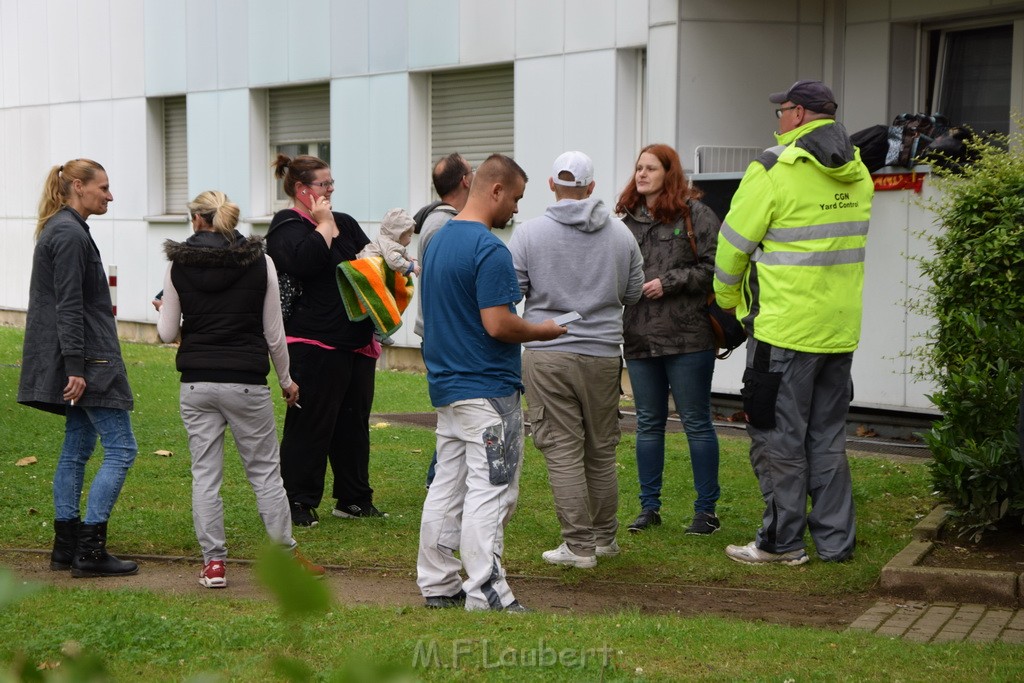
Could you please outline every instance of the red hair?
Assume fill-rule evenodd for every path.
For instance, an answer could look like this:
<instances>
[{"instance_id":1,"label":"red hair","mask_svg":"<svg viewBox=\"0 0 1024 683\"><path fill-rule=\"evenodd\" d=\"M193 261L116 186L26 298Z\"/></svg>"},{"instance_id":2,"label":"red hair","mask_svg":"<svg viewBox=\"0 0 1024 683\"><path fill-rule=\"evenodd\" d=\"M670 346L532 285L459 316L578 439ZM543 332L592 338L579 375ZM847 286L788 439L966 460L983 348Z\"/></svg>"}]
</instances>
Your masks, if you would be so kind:
<instances>
[{"instance_id":1,"label":"red hair","mask_svg":"<svg viewBox=\"0 0 1024 683\"><path fill-rule=\"evenodd\" d=\"M685 175L677 152L671 147L665 144L652 144L643 148L638 155L637 159L646 152L657 158L665 170L665 175L662 191L654 201L654 205L647 207L650 214L656 221L665 224L673 223L688 212L687 201L691 199L699 199L704 192L690 185ZM640 206L645 204L646 198L636 190L635 171L620 195L614 211L621 214L627 211L634 214Z\"/></svg>"}]
</instances>

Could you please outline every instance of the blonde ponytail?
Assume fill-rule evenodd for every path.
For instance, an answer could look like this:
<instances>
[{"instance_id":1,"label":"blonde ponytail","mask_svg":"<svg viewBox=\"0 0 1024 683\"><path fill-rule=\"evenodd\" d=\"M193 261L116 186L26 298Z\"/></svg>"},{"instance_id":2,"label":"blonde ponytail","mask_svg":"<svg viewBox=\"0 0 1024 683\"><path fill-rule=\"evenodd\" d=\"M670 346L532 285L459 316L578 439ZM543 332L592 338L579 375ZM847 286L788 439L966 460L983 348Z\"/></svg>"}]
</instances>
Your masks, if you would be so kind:
<instances>
[{"instance_id":1,"label":"blonde ponytail","mask_svg":"<svg viewBox=\"0 0 1024 683\"><path fill-rule=\"evenodd\" d=\"M189 213L201 215L211 226L216 232L232 243L234 239L234 232L240 216L240 210L222 191L204 191L188 204Z\"/></svg>"},{"instance_id":2,"label":"blonde ponytail","mask_svg":"<svg viewBox=\"0 0 1024 683\"><path fill-rule=\"evenodd\" d=\"M44 181L42 193L38 208L38 218L34 236L37 241L42 233L47 222L66 205L70 194L71 185L74 180L79 180L83 183L87 183L93 179L97 172L105 172L104 168L98 163L89 159L75 159L58 166L53 166L48 173Z\"/></svg>"}]
</instances>

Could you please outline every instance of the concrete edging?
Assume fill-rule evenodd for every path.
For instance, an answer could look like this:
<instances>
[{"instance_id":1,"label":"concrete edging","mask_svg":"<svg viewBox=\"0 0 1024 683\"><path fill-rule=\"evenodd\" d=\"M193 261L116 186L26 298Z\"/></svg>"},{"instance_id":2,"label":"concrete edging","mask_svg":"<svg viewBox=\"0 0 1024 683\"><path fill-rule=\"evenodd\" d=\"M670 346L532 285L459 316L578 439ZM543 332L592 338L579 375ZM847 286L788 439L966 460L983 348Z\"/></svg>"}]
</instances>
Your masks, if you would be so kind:
<instances>
[{"instance_id":1,"label":"concrete edging","mask_svg":"<svg viewBox=\"0 0 1024 683\"><path fill-rule=\"evenodd\" d=\"M948 506L940 505L934 509L919 522L912 532L913 540L881 569L880 586L889 595L918 600L963 602L966 595L974 602L1011 607L1024 606L1024 575L1006 571L971 570L919 566L931 551L945 522Z\"/></svg>"}]
</instances>

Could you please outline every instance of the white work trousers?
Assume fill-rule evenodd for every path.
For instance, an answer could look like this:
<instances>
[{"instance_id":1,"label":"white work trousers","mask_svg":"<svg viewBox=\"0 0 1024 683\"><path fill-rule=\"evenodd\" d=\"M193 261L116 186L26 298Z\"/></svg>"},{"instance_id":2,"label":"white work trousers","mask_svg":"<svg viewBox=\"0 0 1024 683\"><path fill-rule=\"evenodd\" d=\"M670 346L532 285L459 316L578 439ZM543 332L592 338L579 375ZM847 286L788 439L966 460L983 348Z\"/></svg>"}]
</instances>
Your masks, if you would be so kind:
<instances>
[{"instance_id":1,"label":"white work trousers","mask_svg":"<svg viewBox=\"0 0 1024 683\"><path fill-rule=\"evenodd\" d=\"M517 499L523 449L523 417L518 392L500 399L468 399L438 408L436 475L424 502L417 567L417 582L424 597L457 595L460 588L466 592L466 610L503 609L515 600L501 564L505 528L513 513ZM463 566L467 577L463 583L459 572ZM453 555L458 550L461 560Z\"/></svg>"}]
</instances>

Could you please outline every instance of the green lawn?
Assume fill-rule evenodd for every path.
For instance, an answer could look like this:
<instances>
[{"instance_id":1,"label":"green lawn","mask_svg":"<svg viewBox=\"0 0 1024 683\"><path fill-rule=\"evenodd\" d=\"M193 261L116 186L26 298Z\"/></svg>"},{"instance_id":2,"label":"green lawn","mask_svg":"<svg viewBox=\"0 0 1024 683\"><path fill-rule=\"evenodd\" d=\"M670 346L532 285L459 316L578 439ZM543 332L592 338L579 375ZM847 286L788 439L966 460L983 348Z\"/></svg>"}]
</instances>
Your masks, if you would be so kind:
<instances>
[{"instance_id":1,"label":"green lawn","mask_svg":"<svg viewBox=\"0 0 1024 683\"><path fill-rule=\"evenodd\" d=\"M544 615L468 615L461 612L337 607L298 626L279 621L273 604L119 592L45 589L0 613L0 633L19 635L0 644L0 661L10 661L19 650L33 663L58 658L59 643L71 638L102 654L117 677L186 678L203 671L218 671L227 678L266 678L270 656L280 654L301 659L318 671L346 672L362 681L354 661L411 668L417 644L433 638L445 668L417 667L414 675L429 680L522 680L525 673L555 680L675 680L681 677L766 680L849 679L921 680L937 674L951 680L1014 679L1024 674L1018 649L1001 646L918 646L864 634L843 634L721 620L645 616L631 613L594 617ZM510 573L560 577L565 581L669 582L780 590L813 596L861 592L875 585L881 566L906 544L916 520L932 506L926 466L856 453L851 460L858 513L858 546L855 561L835 566L815 560L802 567L749 567L729 561L722 551L727 543L748 543L760 522L761 500L742 438L722 438L722 531L709 539L683 535L694 501L685 438L676 433L668 438L662 527L637 537L619 533L624 552L588 572L551 567L539 555L560 542L542 456L528 444L518 509L507 533L505 565ZM110 523L110 542L114 552L199 556L191 522L189 456L178 412L174 348L125 343L124 351L137 401L133 421L141 450ZM425 469L433 448L432 431L373 421L371 473L377 505L390 513L389 519L350 523L330 517L331 499L323 501L319 528L295 530L306 554L320 562L352 567L414 568ZM0 327L0 547L48 547L52 539L51 474L62 437L63 419L15 404L22 332ZM232 558L255 557L265 539L251 492L229 445L224 490L227 529ZM507 648L520 658L545 651L538 637L558 651L612 647L611 668L560 666L499 666L484 657L484 638L492 659ZM422 375L379 371L374 412L385 413L430 410ZM633 436L625 434L619 449L621 499L620 522L624 527L638 511ZM15 461L31 454L40 460L35 466L15 467ZM451 666L457 648L477 648ZM378 680L384 673L373 669L364 680ZM156 450L172 450L170 458L153 454Z\"/></svg>"},{"instance_id":2,"label":"green lawn","mask_svg":"<svg viewBox=\"0 0 1024 683\"><path fill-rule=\"evenodd\" d=\"M662 527L637 537L621 532L622 556L602 562L586 578L640 582L714 583L723 586L769 588L810 593L837 593L866 590L876 582L880 567L906 544L916 519L931 507L928 474L923 464L898 464L881 457L862 455L851 458L858 515L857 561L836 566L815 561L795 571L778 567L748 567L728 560L722 551L727 543L748 543L758 526L763 505L747 456L745 438L722 438L720 517L723 531L710 538L684 536L682 532L692 512L693 492L684 435L672 434L668 439ZM137 402L133 420L140 451L110 522L111 546L124 553L198 555L190 513L190 474L186 435L178 414L178 381L173 362L174 348L126 343L124 352ZM320 527L295 531L307 554L323 562L348 566L414 567L425 470L433 449L433 434L429 430L372 420L371 478L378 507L391 513L387 520L364 520L359 533L351 533L352 525L329 515L333 500L323 500ZM7 435L0 443L0 537L8 547L48 547L52 538L51 475L62 438L63 418L15 404L21 336L18 330L0 327L0 411ZM561 542L543 459L528 441L518 508L508 530L505 565L510 573L562 576L567 572L542 562L539 554ZM224 490L228 536L233 557L253 557L264 538L253 497L229 439ZM378 375L374 412L387 413L430 410L424 376L383 370ZM624 528L638 511L633 435L625 434L619 448L620 523ZM33 454L40 462L30 467L14 467L15 460ZM169 458L153 454L160 449L173 452Z\"/></svg>"},{"instance_id":3,"label":"green lawn","mask_svg":"<svg viewBox=\"0 0 1024 683\"><path fill-rule=\"evenodd\" d=\"M32 665L59 660L59 643L70 639L103 658L117 680L186 680L205 671L226 680L285 680L269 673L282 657L318 673L290 680L380 681L599 681L743 680L748 681L942 681L1022 680L1024 665L1020 645L922 645L861 633L840 633L710 618L651 617L633 613L582 617L536 613L519 615L397 609L337 607L328 613L299 622L284 620L267 602L163 596L146 593L51 589L0 613L0 632L18 635L6 645L16 647Z\"/></svg>"}]
</instances>

